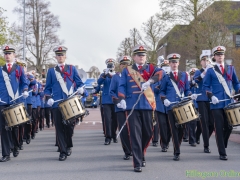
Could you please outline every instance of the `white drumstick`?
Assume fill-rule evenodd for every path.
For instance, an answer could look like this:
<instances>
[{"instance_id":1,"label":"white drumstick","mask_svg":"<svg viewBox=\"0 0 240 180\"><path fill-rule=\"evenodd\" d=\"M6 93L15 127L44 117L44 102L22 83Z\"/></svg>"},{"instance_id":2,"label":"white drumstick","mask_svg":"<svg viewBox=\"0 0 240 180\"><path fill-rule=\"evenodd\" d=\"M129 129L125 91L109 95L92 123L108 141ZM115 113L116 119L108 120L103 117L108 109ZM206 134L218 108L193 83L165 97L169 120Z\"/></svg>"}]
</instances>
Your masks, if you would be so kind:
<instances>
[{"instance_id":1,"label":"white drumstick","mask_svg":"<svg viewBox=\"0 0 240 180\"><path fill-rule=\"evenodd\" d=\"M77 93L79 92L77 91L76 91L67 98L69 98L73 96ZM86 87L84 86L86 85L82 86L82 87Z\"/></svg>"},{"instance_id":2,"label":"white drumstick","mask_svg":"<svg viewBox=\"0 0 240 180\"><path fill-rule=\"evenodd\" d=\"M230 99L222 99L224 100L219 100L219 102L227 101L228 100L232 100ZM210 103L212 103L211 101Z\"/></svg>"},{"instance_id":3,"label":"white drumstick","mask_svg":"<svg viewBox=\"0 0 240 180\"><path fill-rule=\"evenodd\" d=\"M65 99L60 99L55 101L53 102L55 103L63 100Z\"/></svg>"},{"instance_id":4,"label":"white drumstick","mask_svg":"<svg viewBox=\"0 0 240 180\"><path fill-rule=\"evenodd\" d=\"M190 96L185 96L187 97L180 98L183 99L190 98ZM203 95L201 93L199 94L195 94L198 96Z\"/></svg>"},{"instance_id":5,"label":"white drumstick","mask_svg":"<svg viewBox=\"0 0 240 180\"><path fill-rule=\"evenodd\" d=\"M11 102L16 100L23 96L24 95L21 95L17 97L17 98L10 101ZM34 90L30 90L30 91L27 92L29 93L33 91Z\"/></svg>"}]
</instances>

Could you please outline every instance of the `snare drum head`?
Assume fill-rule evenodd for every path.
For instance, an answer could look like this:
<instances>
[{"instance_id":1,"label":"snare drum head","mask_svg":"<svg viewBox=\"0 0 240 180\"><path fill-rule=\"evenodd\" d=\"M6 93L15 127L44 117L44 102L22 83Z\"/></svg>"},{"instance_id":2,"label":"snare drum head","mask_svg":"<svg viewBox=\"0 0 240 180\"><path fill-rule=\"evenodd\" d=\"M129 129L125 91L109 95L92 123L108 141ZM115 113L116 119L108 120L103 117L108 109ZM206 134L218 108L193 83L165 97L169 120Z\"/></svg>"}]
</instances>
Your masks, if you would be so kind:
<instances>
[{"instance_id":1,"label":"snare drum head","mask_svg":"<svg viewBox=\"0 0 240 180\"><path fill-rule=\"evenodd\" d=\"M180 102L175 105L172 106L172 108L179 107L179 106L183 106L189 103L193 103L193 101L188 99L186 100L184 100Z\"/></svg>"}]
</instances>

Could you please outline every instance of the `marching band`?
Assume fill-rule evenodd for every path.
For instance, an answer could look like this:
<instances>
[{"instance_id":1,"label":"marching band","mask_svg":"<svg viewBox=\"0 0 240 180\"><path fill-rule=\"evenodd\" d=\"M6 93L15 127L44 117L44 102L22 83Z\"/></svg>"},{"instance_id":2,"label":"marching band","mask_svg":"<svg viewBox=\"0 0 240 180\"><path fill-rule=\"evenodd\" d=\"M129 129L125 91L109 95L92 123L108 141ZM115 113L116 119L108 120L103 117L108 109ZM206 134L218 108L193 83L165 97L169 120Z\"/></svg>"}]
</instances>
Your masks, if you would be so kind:
<instances>
[{"instance_id":1,"label":"marching band","mask_svg":"<svg viewBox=\"0 0 240 180\"><path fill-rule=\"evenodd\" d=\"M105 139L104 145L118 142L117 138L119 135L124 155L123 160L129 160L132 155L134 172L142 172L142 167L146 167L146 151L151 141L156 148L159 142L162 152L167 152L172 137L173 149L173 161L180 161L180 147L184 138L193 147L200 143L200 134L202 134L204 153L211 153L209 139L214 131L220 160L227 160L226 148L233 126L238 125L239 110L235 111L237 107L235 98L240 92L240 84L233 65L225 65L224 61L226 48L222 46L218 46L212 49L212 54L216 64L213 65L209 55L204 54L200 55L201 69L193 68L188 72L178 70L181 57L178 53L169 54L165 61L163 57L158 57L158 65L147 63L147 48L143 45L136 45L132 51L132 58L126 55L121 56L117 61L110 57L105 61L107 68L100 76L92 93L100 93L100 108ZM3 47L4 58L7 63L0 68L0 126L2 155L1 162L10 161L10 152L16 158L19 154L19 150L23 150L23 142L29 144L36 136L36 132L44 130L44 119L46 119L46 126L50 128L50 118L56 130L56 144L60 153L58 161L65 161L71 155L73 145L72 138L76 122L85 115L87 111L83 105L81 98L89 95L75 67L66 63L67 48L61 45L53 49L58 64L48 70L46 79L40 79L39 74L33 71L27 73L26 68L27 64L19 60L15 62L15 48L10 44ZM119 72L115 72L116 61L119 65Z\"/></svg>"}]
</instances>

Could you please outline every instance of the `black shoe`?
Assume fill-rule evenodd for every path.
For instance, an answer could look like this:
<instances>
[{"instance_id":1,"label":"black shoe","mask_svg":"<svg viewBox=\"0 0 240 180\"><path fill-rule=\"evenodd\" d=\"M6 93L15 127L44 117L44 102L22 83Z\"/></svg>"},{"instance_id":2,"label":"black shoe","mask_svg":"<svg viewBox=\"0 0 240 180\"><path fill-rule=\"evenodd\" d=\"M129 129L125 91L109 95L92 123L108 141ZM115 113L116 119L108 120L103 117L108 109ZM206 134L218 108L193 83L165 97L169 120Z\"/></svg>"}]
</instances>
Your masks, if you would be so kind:
<instances>
[{"instance_id":1,"label":"black shoe","mask_svg":"<svg viewBox=\"0 0 240 180\"><path fill-rule=\"evenodd\" d=\"M134 170L136 172L142 172L142 168L140 167L135 167Z\"/></svg>"},{"instance_id":2,"label":"black shoe","mask_svg":"<svg viewBox=\"0 0 240 180\"><path fill-rule=\"evenodd\" d=\"M125 154L123 158L125 160L129 160L130 159L130 155L126 154Z\"/></svg>"},{"instance_id":3,"label":"black shoe","mask_svg":"<svg viewBox=\"0 0 240 180\"><path fill-rule=\"evenodd\" d=\"M196 147L196 143L191 143L193 144L189 144L191 145L189 146Z\"/></svg>"},{"instance_id":4,"label":"black shoe","mask_svg":"<svg viewBox=\"0 0 240 180\"><path fill-rule=\"evenodd\" d=\"M199 144L200 144L200 140L197 140L196 143Z\"/></svg>"},{"instance_id":5,"label":"black shoe","mask_svg":"<svg viewBox=\"0 0 240 180\"><path fill-rule=\"evenodd\" d=\"M35 135L33 135L32 134L31 139L35 139Z\"/></svg>"},{"instance_id":6,"label":"black shoe","mask_svg":"<svg viewBox=\"0 0 240 180\"><path fill-rule=\"evenodd\" d=\"M113 142L116 143L118 143L118 140L115 138L113 138Z\"/></svg>"},{"instance_id":7,"label":"black shoe","mask_svg":"<svg viewBox=\"0 0 240 180\"><path fill-rule=\"evenodd\" d=\"M105 141L104 145L110 145L111 141L110 139L106 138Z\"/></svg>"},{"instance_id":8,"label":"black shoe","mask_svg":"<svg viewBox=\"0 0 240 180\"><path fill-rule=\"evenodd\" d=\"M36 132L37 134L39 130L37 128Z\"/></svg>"},{"instance_id":9,"label":"black shoe","mask_svg":"<svg viewBox=\"0 0 240 180\"><path fill-rule=\"evenodd\" d=\"M228 160L227 156L224 156L220 155L219 159L220 157L220 160Z\"/></svg>"},{"instance_id":10,"label":"black shoe","mask_svg":"<svg viewBox=\"0 0 240 180\"><path fill-rule=\"evenodd\" d=\"M132 152L128 155L133 156Z\"/></svg>"},{"instance_id":11,"label":"black shoe","mask_svg":"<svg viewBox=\"0 0 240 180\"><path fill-rule=\"evenodd\" d=\"M16 148L14 148L13 152L13 156L16 157L19 155L19 150Z\"/></svg>"},{"instance_id":12,"label":"black shoe","mask_svg":"<svg viewBox=\"0 0 240 180\"><path fill-rule=\"evenodd\" d=\"M146 160L142 161L142 167L146 167L146 161L144 161Z\"/></svg>"},{"instance_id":13,"label":"black shoe","mask_svg":"<svg viewBox=\"0 0 240 180\"><path fill-rule=\"evenodd\" d=\"M209 148L204 148L204 153L211 153L211 152Z\"/></svg>"},{"instance_id":14,"label":"black shoe","mask_svg":"<svg viewBox=\"0 0 240 180\"><path fill-rule=\"evenodd\" d=\"M10 153L14 152L13 151L13 149L10 149Z\"/></svg>"},{"instance_id":15,"label":"black shoe","mask_svg":"<svg viewBox=\"0 0 240 180\"><path fill-rule=\"evenodd\" d=\"M30 144L31 140L30 138L28 139L26 139L26 144Z\"/></svg>"},{"instance_id":16,"label":"black shoe","mask_svg":"<svg viewBox=\"0 0 240 180\"><path fill-rule=\"evenodd\" d=\"M188 142L188 139L183 139L183 142Z\"/></svg>"},{"instance_id":17,"label":"black shoe","mask_svg":"<svg viewBox=\"0 0 240 180\"><path fill-rule=\"evenodd\" d=\"M0 162L6 162L10 160L10 156L3 156L0 160Z\"/></svg>"},{"instance_id":18,"label":"black shoe","mask_svg":"<svg viewBox=\"0 0 240 180\"><path fill-rule=\"evenodd\" d=\"M161 152L162 151L163 152L167 152L167 149L166 148L162 148Z\"/></svg>"},{"instance_id":19,"label":"black shoe","mask_svg":"<svg viewBox=\"0 0 240 180\"><path fill-rule=\"evenodd\" d=\"M167 150L169 148L169 144L166 148Z\"/></svg>"},{"instance_id":20,"label":"black shoe","mask_svg":"<svg viewBox=\"0 0 240 180\"><path fill-rule=\"evenodd\" d=\"M175 161L179 161L180 158L179 155L174 155L173 161L174 160Z\"/></svg>"},{"instance_id":21,"label":"black shoe","mask_svg":"<svg viewBox=\"0 0 240 180\"><path fill-rule=\"evenodd\" d=\"M21 150L25 149L23 147L23 145L20 145L19 149Z\"/></svg>"},{"instance_id":22,"label":"black shoe","mask_svg":"<svg viewBox=\"0 0 240 180\"><path fill-rule=\"evenodd\" d=\"M67 159L67 155L63 154L60 154L59 159L59 161L65 161Z\"/></svg>"},{"instance_id":23,"label":"black shoe","mask_svg":"<svg viewBox=\"0 0 240 180\"><path fill-rule=\"evenodd\" d=\"M67 148L67 156L70 156L72 152L71 148Z\"/></svg>"},{"instance_id":24,"label":"black shoe","mask_svg":"<svg viewBox=\"0 0 240 180\"><path fill-rule=\"evenodd\" d=\"M153 142L152 144L155 148L156 146L157 148L158 144L157 142Z\"/></svg>"}]
</instances>

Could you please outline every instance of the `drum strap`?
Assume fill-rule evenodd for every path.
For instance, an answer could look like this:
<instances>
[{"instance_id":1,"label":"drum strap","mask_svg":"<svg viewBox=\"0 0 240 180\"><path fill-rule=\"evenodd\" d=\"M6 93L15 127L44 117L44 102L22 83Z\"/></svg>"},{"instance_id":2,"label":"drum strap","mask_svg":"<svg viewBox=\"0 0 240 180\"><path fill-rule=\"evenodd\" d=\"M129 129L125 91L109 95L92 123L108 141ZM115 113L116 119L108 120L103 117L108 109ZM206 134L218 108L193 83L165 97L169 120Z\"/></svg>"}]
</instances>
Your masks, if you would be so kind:
<instances>
[{"instance_id":1,"label":"drum strap","mask_svg":"<svg viewBox=\"0 0 240 180\"><path fill-rule=\"evenodd\" d=\"M57 79L60 84L62 90L67 96L73 93L73 88L72 85L69 92L67 89L67 87L62 76L61 75L58 71L57 72L55 68L54 67L55 74Z\"/></svg>"},{"instance_id":2,"label":"drum strap","mask_svg":"<svg viewBox=\"0 0 240 180\"><path fill-rule=\"evenodd\" d=\"M220 84L222 84L222 85L224 89L226 94L231 98L231 94L228 86L225 80L221 74L214 70L214 67L213 70L215 73L218 79Z\"/></svg>"},{"instance_id":3,"label":"drum strap","mask_svg":"<svg viewBox=\"0 0 240 180\"><path fill-rule=\"evenodd\" d=\"M8 74L3 70L2 71L2 72L4 79L7 90L9 95L12 99L13 100L17 98L18 96L18 89L15 95L14 94L10 81Z\"/></svg>"},{"instance_id":4,"label":"drum strap","mask_svg":"<svg viewBox=\"0 0 240 180\"><path fill-rule=\"evenodd\" d=\"M177 94L180 98L183 98L183 94L182 96L181 94L176 83L171 79L170 79L175 90Z\"/></svg>"}]
</instances>

